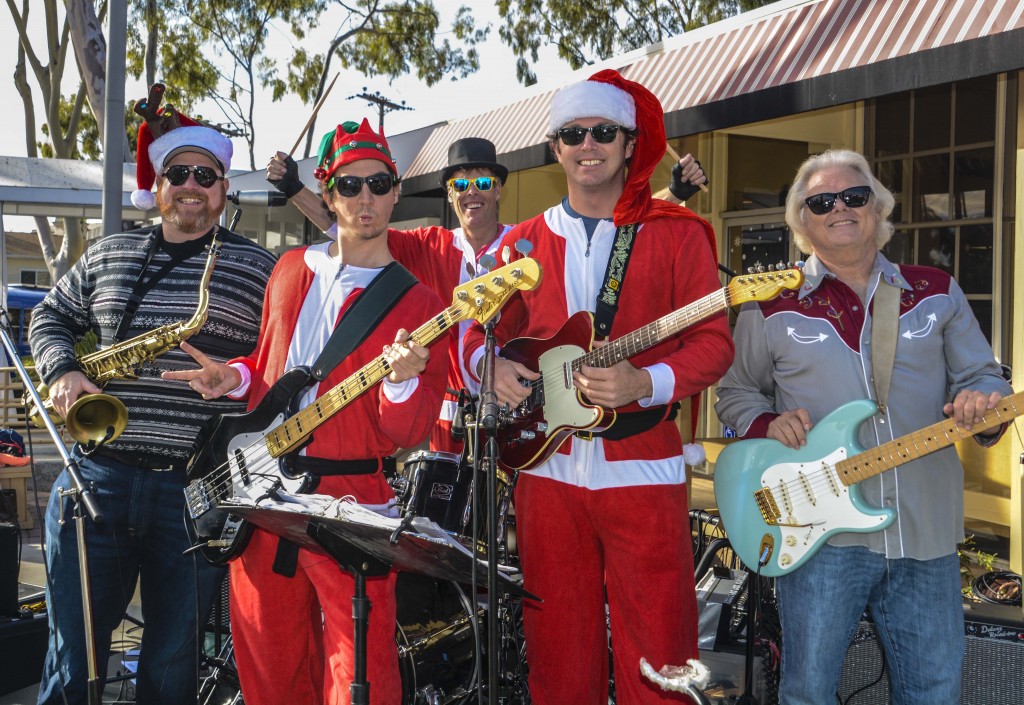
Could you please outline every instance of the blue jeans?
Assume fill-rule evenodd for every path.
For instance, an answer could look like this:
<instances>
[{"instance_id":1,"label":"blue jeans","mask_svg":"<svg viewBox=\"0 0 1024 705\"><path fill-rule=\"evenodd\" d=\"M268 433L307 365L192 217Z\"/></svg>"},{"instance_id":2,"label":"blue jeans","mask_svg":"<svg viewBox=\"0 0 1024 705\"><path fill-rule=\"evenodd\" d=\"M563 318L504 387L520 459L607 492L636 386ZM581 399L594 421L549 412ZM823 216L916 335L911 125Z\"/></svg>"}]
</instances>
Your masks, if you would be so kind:
<instances>
[{"instance_id":1,"label":"blue jeans","mask_svg":"<svg viewBox=\"0 0 1024 705\"><path fill-rule=\"evenodd\" d=\"M104 677L113 633L121 621L139 581L144 625L137 677L136 698L138 703L176 705L196 702L198 648L196 624L203 625L224 572L195 554L182 555L189 543L184 523L183 471L160 472L140 469L105 458L77 458L82 481L94 486L94 496L106 522L98 526L87 518L73 520L73 501L60 499L58 489L72 487L66 470L58 477L48 504L45 525L50 641L39 692L38 704L63 705L62 689L70 705L87 702L88 668L76 541L76 521L84 521L99 677Z\"/></svg>"},{"instance_id":2,"label":"blue jeans","mask_svg":"<svg viewBox=\"0 0 1024 705\"><path fill-rule=\"evenodd\" d=\"M865 607L869 607L885 655L894 705L956 705L960 702L961 676L965 645L958 556L954 554L932 560L888 559L863 547L836 547L827 544L802 567L775 580L782 627L782 656L780 698L781 705L826 705L834 702L844 657Z\"/></svg>"}]
</instances>

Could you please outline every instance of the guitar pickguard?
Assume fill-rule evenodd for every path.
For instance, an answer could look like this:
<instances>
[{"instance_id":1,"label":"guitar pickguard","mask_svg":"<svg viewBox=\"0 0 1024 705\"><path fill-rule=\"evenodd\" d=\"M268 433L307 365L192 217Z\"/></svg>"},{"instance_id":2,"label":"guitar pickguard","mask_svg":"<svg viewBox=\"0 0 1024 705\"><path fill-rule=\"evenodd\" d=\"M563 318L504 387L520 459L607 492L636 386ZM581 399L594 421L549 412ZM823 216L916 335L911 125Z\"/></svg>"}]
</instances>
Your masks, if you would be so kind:
<instances>
[{"instance_id":1,"label":"guitar pickguard","mask_svg":"<svg viewBox=\"0 0 1024 705\"><path fill-rule=\"evenodd\" d=\"M541 413L550 430L568 427L576 429L585 429L596 425L602 415L600 408L581 405L579 397L579 393L573 382L570 363L585 352L581 347L570 345L560 345L552 348L540 356L539 363L543 376L545 402Z\"/></svg>"},{"instance_id":2,"label":"guitar pickguard","mask_svg":"<svg viewBox=\"0 0 1024 705\"><path fill-rule=\"evenodd\" d=\"M816 461L779 463L766 469L761 478L761 488L771 493L779 512L776 522L781 539L775 546L771 561L780 569L789 569L801 563L812 549L831 534L842 531L874 531L882 528L890 519L884 515L868 515L861 512L854 504L849 488L841 483L835 473L835 464L847 457L846 448L840 448Z\"/></svg>"}]
</instances>

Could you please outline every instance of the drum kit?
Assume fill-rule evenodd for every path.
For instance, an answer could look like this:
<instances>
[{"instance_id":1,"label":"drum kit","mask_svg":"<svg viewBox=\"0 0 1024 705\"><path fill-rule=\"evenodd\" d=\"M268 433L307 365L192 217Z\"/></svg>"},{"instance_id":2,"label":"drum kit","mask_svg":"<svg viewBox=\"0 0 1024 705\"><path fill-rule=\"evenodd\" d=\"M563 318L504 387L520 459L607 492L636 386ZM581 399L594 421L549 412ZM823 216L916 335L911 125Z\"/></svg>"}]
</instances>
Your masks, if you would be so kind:
<instances>
[{"instance_id":1,"label":"drum kit","mask_svg":"<svg viewBox=\"0 0 1024 705\"><path fill-rule=\"evenodd\" d=\"M486 604L480 602L474 588L410 573L400 573L397 586L399 654L403 688L403 705L439 705L475 701L477 686L483 682L486 659L480 657L486 643ZM390 479L403 513L428 518L469 548L486 549L488 499L484 474L464 455L435 451L416 451L406 458L402 472ZM498 618L499 697L490 702L529 704L526 680L525 647L522 631L520 598L499 593L497 599ZM510 567L516 565L514 515L509 515L512 489L509 476L500 468L495 471L498 561Z\"/></svg>"}]
</instances>

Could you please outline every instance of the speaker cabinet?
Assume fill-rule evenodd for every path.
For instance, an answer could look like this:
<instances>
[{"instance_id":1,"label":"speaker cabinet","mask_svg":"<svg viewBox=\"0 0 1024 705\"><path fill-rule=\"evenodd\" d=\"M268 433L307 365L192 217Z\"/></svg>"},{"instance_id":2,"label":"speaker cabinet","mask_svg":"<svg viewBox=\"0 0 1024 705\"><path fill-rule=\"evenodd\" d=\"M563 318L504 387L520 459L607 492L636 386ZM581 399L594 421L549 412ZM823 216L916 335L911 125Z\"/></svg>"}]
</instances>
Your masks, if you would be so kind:
<instances>
[{"instance_id":1,"label":"speaker cabinet","mask_svg":"<svg viewBox=\"0 0 1024 705\"><path fill-rule=\"evenodd\" d=\"M15 617L18 613L18 555L19 533L16 525L0 521L0 617Z\"/></svg>"},{"instance_id":2,"label":"speaker cabinet","mask_svg":"<svg viewBox=\"0 0 1024 705\"><path fill-rule=\"evenodd\" d=\"M1024 622L1021 608L980 603L965 605L965 657L960 705L1018 705L1024 701ZM891 703L888 671L884 670L881 646L876 636L873 623L862 620L857 629L844 661L838 693L840 701L852 705L887 705Z\"/></svg>"}]
</instances>

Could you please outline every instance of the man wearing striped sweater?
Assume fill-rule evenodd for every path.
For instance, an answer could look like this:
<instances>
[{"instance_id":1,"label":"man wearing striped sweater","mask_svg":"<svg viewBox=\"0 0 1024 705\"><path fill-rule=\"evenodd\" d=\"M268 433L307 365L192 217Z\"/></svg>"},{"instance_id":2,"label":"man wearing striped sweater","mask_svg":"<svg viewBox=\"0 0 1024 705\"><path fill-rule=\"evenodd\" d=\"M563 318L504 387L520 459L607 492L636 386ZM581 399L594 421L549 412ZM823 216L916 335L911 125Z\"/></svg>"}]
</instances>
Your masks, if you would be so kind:
<instances>
[{"instance_id":1,"label":"man wearing striped sweater","mask_svg":"<svg viewBox=\"0 0 1024 705\"><path fill-rule=\"evenodd\" d=\"M73 345L88 331L96 333L100 347L115 345L165 325L188 321L198 309L208 250L217 240L220 250L208 286L207 321L189 342L210 357L223 360L251 353L258 337L264 291L275 259L268 251L216 224L225 207L232 143L211 128L191 125L164 132L139 156L140 170L152 163L162 224L131 232L105 236L93 245L34 310L29 339L37 368L61 417L79 396L101 391L82 371ZM137 370L138 378L109 381L103 390L124 402L129 418L122 434L88 454L80 443L73 450L83 481L91 486L105 520L101 525L86 520L85 528L97 658L101 677L107 662L112 632L120 622L139 582L145 623L137 679L137 701L166 704L196 702L197 623L208 610L224 571L183 553L190 543L182 521L186 464L201 425L215 414L245 411L245 403L227 398L204 400L184 382L162 379L161 372L192 367L190 355L176 348ZM39 693L39 703L86 703L88 667L72 503L59 494L72 486L66 471L56 480L45 519L51 639Z\"/></svg>"}]
</instances>

